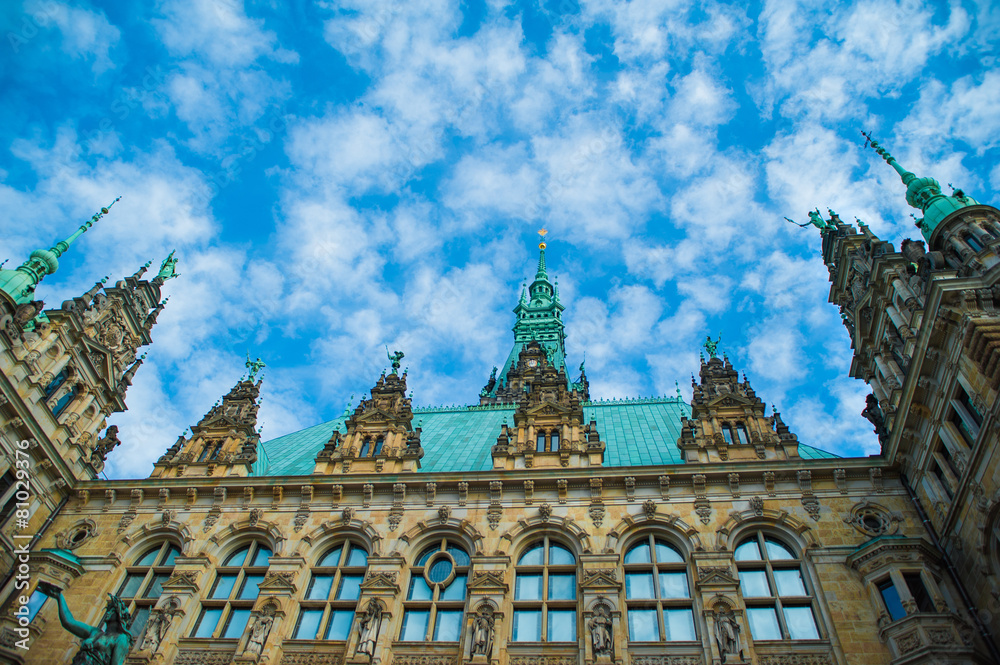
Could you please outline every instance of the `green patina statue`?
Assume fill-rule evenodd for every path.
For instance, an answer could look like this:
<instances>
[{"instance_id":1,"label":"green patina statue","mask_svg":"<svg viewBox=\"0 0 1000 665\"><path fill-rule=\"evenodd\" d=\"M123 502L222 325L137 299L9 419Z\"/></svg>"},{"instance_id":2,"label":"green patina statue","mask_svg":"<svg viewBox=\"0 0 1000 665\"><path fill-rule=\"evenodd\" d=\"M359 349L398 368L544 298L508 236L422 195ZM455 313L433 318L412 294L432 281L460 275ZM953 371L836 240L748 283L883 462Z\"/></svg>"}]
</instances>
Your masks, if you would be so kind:
<instances>
[{"instance_id":1,"label":"green patina statue","mask_svg":"<svg viewBox=\"0 0 1000 665\"><path fill-rule=\"evenodd\" d=\"M386 348L387 356L392 366L393 374L397 373L401 365L400 361L406 355L400 351L395 351L390 354L387 346Z\"/></svg>"},{"instance_id":2,"label":"green patina statue","mask_svg":"<svg viewBox=\"0 0 1000 665\"><path fill-rule=\"evenodd\" d=\"M719 343L721 340L721 331L718 337L715 341L712 340L710 335L706 335L706 340L703 345L706 350L711 358L715 358L717 354L717 350Z\"/></svg>"},{"instance_id":3,"label":"green patina statue","mask_svg":"<svg viewBox=\"0 0 1000 665\"><path fill-rule=\"evenodd\" d=\"M110 594L102 621L96 628L74 619L59 588L45 582L40 582L38 588L41 592L57 601L60 622L65 629L82 640L79 650L71 661L72 665L124 665L128 653L133 643L133 637L128 629L131 619L128 609L117 596Z\"/></svg>"},{"instance_id":4,"label":"green patina statue","mask_svg":"<svg viewBox=\"0 0 1000 665\"><path fill-rule=\"evenodd\" d=\"M267 365L258 357L256 360L251 361L249 351L247 352L247 360L245 366L250 370L248 378L252 383L257 374Z\"/></svg>"},{"instance_id":5,"label":"green patina statue","mask_svg":"<svg viewBox=\"0 0 1000 665\"><path fill-rule=\"evenodd\" d=\"M177 277L176 268L178 261L174 256L176 250L173 250L168 256L161 265L158 275L163 281Z\"/></svg>"},{"instance_id":6,"label":"green patina statue","mask_svg":"<svg viewBox=\"0 0 1000 665\"><path fill-rule=\"evenodd\" d=\"M830 230L835 230L835 225L824 220L818 209L808 212L809 221L805 223L800 224L789 218L785 217L786 221L790 222L800 227L805 227L811 225L815 226L822 232Z\"/></svg>"}]
</instances>

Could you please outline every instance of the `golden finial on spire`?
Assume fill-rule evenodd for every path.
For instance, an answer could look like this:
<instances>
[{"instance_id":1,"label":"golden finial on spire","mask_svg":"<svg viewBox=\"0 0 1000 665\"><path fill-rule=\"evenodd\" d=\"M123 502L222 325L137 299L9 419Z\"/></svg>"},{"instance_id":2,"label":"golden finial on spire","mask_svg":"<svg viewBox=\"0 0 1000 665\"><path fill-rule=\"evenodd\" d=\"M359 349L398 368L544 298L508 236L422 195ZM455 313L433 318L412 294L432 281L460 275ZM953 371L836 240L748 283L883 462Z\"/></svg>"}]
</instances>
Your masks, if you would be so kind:
<instances>
[{"instance_id":1,"label":"golden finial on spire","mask_svg":"<svg viewBox=\"0 0 1000 665\"><path fill-rule=\"evenodd\" d=\"M543 250L546 248L546 244L544 241L545 236L549 232L543 228L537 232L540 237L539 248Z\"/></svg>"}]
</instances>

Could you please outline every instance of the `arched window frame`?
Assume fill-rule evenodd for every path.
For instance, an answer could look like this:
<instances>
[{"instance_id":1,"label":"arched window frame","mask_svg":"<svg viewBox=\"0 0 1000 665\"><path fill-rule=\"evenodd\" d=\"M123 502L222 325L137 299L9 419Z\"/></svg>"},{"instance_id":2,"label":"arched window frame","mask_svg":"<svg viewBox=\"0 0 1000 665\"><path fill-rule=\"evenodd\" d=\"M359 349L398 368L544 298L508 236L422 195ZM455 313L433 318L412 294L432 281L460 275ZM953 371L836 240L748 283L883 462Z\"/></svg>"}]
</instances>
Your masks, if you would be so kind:
<instances>
[{"instance_id":1,"label":"arched window frame","mask_svg":"<svg viewBox=\"0 0 1000 665\"><path fill-rule=\"evenodd\" d=\"M126 574L118 588L117 595L129 609L132 620L130 631L137 642L141 642L142 633L151 611L162 593L162 585L171 577L176 557L181 555L182 548L176 542L164 540L156 544L151 544L139 550L142 554L136 557L132 564L126 567Z\"/></svg>"},{"instance_id":2,"label":"arched window frame","mask_svg":"<svg viewBox=\"0 0 1000 665\"><path fill-rule=\"evenodd\" d=\"M545 535L540 538L532 539L519 553L514 575L512 642L576 642L579 610L578 574L578 557L569 545ZM551 563L551 554L553 547L568 554L572 559L572 563ZM542 563L536 563L524 561L540 545L542 549ZM552 639L558 636L566 639Z\"/></svg>"},{"instance_id":3,"label":"arched window frame","mask_svg":"<svg viewBox=\"0 0 1000 665\"><path fill-rule=\"evenodd\" d=\"M420 554L410 569L399 641L459 642L464 624L464 611L467 594L468 575L471 563L467 547L459 538L445 535L419 549Z\"/></svg>"},{"instance_id":4,"label":"arched window frame","mask_svg":"<svg viewBox=\"0 0 1000 665\"><path fill-rule=\"evenodd\" d=\"M685 548L658 533L648 532L629 541L624 549L622 558L626 615L626 621L630 642L693 642L698 640L697 614L692 591L694 587L690 562ZM640 624L642 613L655 612L653 631ZM641 548L646 545L646 561L642 561ZM648 587L638 588L647 581ZM646 615L645 620L647 624L650 617Z\"/></svg>"},{"instance_id":5,"label":"arched window frame","mask_svg":"<svg viewBox=\"0 0 1000 665\"><path fill-rule=\"evenodd\" d=\"M326 548L311 569L300 603L300 609L292 639L346 641L349 637L360 594L360 586L366 575L369 552L367 547L356 540L348 538L336 541Z\"/></svg>"},{"instance_id":6,"label":"arched window frame","mask_svg":"<svg viewBox=\"0 0 1000 665\"><path fill-rule=\"evenodd\" d=\"M214 572L214 578L207 594L202 597L202 610L191 634L193 638L239 639L244 631L259 592L257 586L265 577L273 551L270 545L260 540L243 541L228 554ZM243 552L242 560L237 558Z\"/></svg>"},{"instance_id":7,"label":"arched window frame","mask_svg":"<svg viewBox=\"0 0 1000 665\"><path fill-rule=\"evenodd\" d=\"M734 557L752 637L756 641L779 640L820 640L824 639L812 578L796 544L789 539L763 529L744 532L735 540ZM756 558L749 557L751 543L756 546Z\"/></svg>"},{"instance_id":8,"label":"arched window frame","mask_svg":"<svg viewBox=\"0 0 1000 665\"><path fill-rule=\"evenodd\" d=\"M79 386L77 384L73 384L57 401L53 404L52 410L53 416L60 416L72 402L80 392Z\"/></svg>"},{"instance_id":9,"label":"arched window frame","mask_svg":"<svg viewBox=\"0 0 1000 665\"><path fill-rule=\"evenodd\" d=\"M70 371L68 367L64 367L48 384L43 391L43 399L47 400L53 396L56 392L66 381L70 375Z\"/></svg>"}]
</instances>

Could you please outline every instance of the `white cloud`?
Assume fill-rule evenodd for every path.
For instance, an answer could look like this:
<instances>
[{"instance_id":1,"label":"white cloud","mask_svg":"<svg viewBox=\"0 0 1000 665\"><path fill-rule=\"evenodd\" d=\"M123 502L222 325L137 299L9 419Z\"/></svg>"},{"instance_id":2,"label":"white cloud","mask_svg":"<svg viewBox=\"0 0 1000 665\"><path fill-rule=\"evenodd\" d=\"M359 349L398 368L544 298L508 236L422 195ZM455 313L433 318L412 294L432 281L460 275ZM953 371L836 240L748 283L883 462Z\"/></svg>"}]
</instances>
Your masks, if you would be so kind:
<instances>
[{"instance_id":1,"label":"white cloud","mask_svg":"<svg viewBox=\"0 0 1000 665\"><path fill-rule=\"evenodd\" d=\"M95 75L117 67L111 53L119 44L121 36L121 30L110 23L104 11L93 11L54 0L27 0L24 4L25 19L35 26L43 29L53 25L59 30L61 37L61 50L72 58L90 62ZM7 33L7 39L18 33Z\"/></svg>"}]
</instances>

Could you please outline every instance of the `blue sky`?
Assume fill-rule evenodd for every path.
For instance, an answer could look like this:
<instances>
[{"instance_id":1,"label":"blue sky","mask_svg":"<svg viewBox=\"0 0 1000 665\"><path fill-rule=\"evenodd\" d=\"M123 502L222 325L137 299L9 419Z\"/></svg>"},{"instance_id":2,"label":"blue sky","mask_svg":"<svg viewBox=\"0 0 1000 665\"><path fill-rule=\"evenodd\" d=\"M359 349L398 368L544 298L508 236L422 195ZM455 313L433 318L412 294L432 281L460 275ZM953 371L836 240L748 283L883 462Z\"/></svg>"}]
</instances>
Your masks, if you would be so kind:
<instances>
[{"instance_id":1,"label":"blue sky","mask_svg":"<svg viewBox=\"0 0 1000 665\"><path fill-rule=\"evenodd\" d=\"M594 398L674 394L676 380L688 397L702 339L721 330L723 348L804 442L848 456L877 451L876 439L861 416L867 386L846 376L852 351L828 292L818 233L787 224L816 206L866 221L878 235L895 243L916 235L897 175L861 144L860 129L872 130L906 167L996 204L1000 184L1000 74L997 69L1000 11L987 0L932 4L914 0L841 3L776 1L737 6L712 2L551 0L543 3L480 1L241 2L237 0L81 3L26 0L0 6L0 193L3 257L17 265L36 247L49 246L118 195L124 196L112 213L79 241L37 293L51 305L85 290L102 276L120 277L176 248L181 276L166 285L170 300L153 333L154 344L128 395L129 412L112 416L124 441L107 466L110 477L145 477L153 460L239 378L247 350L268 362L261 415L265 440L333 417L371 386L386 363L384 346L403 350L416 405L472 403L493 367L507 357L519 284L534 272L538 228L549 229L549 272L559 278L572 367L585 357Z\"/></svg>"}]
</instances>

